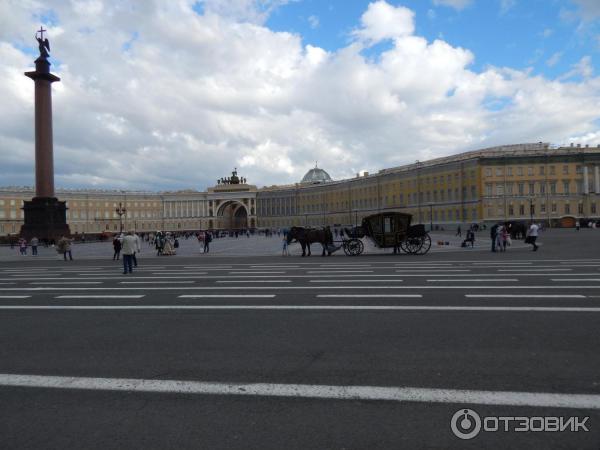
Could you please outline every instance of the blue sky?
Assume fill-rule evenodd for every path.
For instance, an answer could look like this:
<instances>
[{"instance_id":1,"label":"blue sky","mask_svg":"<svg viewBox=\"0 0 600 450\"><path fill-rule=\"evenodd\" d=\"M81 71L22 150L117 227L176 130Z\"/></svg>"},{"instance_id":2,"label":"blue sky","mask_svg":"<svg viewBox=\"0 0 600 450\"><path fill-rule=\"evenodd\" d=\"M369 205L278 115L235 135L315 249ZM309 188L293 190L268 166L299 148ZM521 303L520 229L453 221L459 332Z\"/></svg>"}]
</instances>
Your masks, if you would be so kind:
<instances>
[{"instance_id":1,"label":"blue sky","mask_svg":"<svg viewBox=\"0 0 600 450\"><path fill-rule=\"evenodd\" d=\"M297 182L317 161L335 180L430 158L501 145L543 141L555 145L600 145L600 0L275 0L46 0L42 2L0 2L0 77L0 159L0 185L33 185L33 83L22 73L31 69L38 49L33 34L43 24L50 40L52 69L62 80L53 86L55 168L57 186L132 189L206 189L237 166L241 175L259 186Z\"/></svg>"},{"instance_id":2,"label":"blue sky","mask_svg":"<svg viewBox=\"0 0 600 450\"><path fill-rule=\"evenodd\" d=\"M452 45L465 48L473 52L476 57L471 70L480 71L489 65L519 69L531 68L533 73L552 78L562 75L585 55L592 55L592 66L597 69L600 50L600 27L597 20L587 20L581 16L581 6L571 1L547 0L476 0L461 9L443 5L435 5L431 0L407 0L403 1L389 1L391 5L407 7L415 12L415 34L425 37L428 41L443 39ZM294 32L302 36L304 43L319 46L331 52L347 45L369 1L355 0L304 0L291 2L275 10L265 24L273 30ZM388 48L383 44L378 50Z\"/></svg>"}]
</instances>

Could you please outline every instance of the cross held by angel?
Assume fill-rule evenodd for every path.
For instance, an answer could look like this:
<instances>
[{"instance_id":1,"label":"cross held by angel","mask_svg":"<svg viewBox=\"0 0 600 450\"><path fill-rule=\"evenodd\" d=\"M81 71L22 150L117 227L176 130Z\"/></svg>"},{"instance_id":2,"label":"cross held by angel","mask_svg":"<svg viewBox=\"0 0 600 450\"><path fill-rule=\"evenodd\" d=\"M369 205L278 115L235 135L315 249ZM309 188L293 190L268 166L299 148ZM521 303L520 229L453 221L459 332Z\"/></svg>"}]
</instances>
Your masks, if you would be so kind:
<instances>
[{"instance_id":1,"label":"cross held by angel","mask_svg":"<svg viewBox=\"0 0 600 450\"><path fill-rule=\"evenodd\" d=\"M44 39L43 33L48 30L43 29L43 27L40 27L40 30L37 31L35 36L38 43L40 55L41 58L46 58L49 56L50 46L48 38ZM38 38L38 34L39 32L39 36Z\"/></svg>"}]
</instances>

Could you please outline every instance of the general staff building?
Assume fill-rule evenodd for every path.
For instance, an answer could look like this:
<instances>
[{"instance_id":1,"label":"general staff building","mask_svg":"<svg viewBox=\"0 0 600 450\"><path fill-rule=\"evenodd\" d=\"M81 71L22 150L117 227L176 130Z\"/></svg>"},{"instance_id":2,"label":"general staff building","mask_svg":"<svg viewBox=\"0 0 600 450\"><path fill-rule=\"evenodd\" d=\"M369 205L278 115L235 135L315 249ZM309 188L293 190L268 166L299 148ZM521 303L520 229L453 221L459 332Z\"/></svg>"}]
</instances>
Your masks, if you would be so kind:
<instances>
[{"instance_id":1,"label":"general staff building","mask_svg":"<svg viewBox=\"0 0 600 450\"><path fill-rule=\"evenodd\" d=\"M68 202L67 220L73 234L95 234L120 231L121 227L139 231L187 231L213 229L282 228L292 226L352 225L360 222L362 217L382 211L401 211L413 214L413 223L422 223L439 228L449 228L472 223L488 223L507 220L534 220L555 227L571 227L578 220L599 219L598 209L600 198L600 147L573 145L566 147L553 147L545 142L494 147L382 170L372 174L366 172L347 179L333 181L325 170L314 167L298 183L258 188L237 175L236 171L205 191L185 190L173 192L155 192L92 190L57 190L58 199ZM35 195L32 188L0 187L0 236L18 233L23 222L22 203Z\"/></svg>"}]
</instances>

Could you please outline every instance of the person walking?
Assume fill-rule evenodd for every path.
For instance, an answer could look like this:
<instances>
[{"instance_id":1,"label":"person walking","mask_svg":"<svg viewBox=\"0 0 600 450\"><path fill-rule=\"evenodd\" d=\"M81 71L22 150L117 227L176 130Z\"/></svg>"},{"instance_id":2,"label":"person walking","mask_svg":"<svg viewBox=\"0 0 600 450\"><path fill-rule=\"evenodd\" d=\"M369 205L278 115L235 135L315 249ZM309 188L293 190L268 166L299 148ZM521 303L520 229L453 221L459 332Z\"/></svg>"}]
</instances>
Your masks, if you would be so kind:
<instances>
[{"instance_id":1,"label":"person walking","mask_svg":"<svg viewBox=\"0 0 600 450\"><path fill-rule=\"evenodd\" d=\"M282 256L289 256L288 247L287 236L284 235L283 239L282 240Z\"/></svg>"},{"instance_id":2,"label":"person walking","mask_svg":"<svg viewBox=\"0 0 600 450\"><path fill-rule=\"evenodd\" d=\"M496 252L496 240L497 236L498 224L494 224L490 229L490 234L492 246L491 250L492 252Z\"/></svg>"},{"instance_id":3,"label":"person walking","mask_svg":"<svg viewBox=\"0 0 600 450\"><path fill-rule=\"evenodd\" d=\"M27 243L26 239L22 238L20 238L18 242L19 246L19 249L21 256L26 256L27 254Z\"/></svg>"},{"instance_id":4,"label":"person walking","mask_svg":"<svg viewBox=\"0 0 600 450\"><path fill-rule=\"evenodd\" d=\"M139 235L134 231L133 236L135 240L136 244L136 249L132 257L134 267L138 267L138 264L136 255L141 252L141 239Z\"/></svg>"},{"instance_id":5,"label":"person walking","mask_svg":"<svg viewBox=\"0 0 600 450\"><path fill-rule=\"evenodd\" d=\"M63 235L59 240L57 244L58 252L63 254L64 260L67 261L67 254L69 255L69 259L72 261L73 260L71 246L71 240Z\"/></svg>"},{"instance_id":6,"label":"person walking","mask_svg":"<svg viewBox=\"0 0 600 450\"><path fill-rule=\"evenodd\" d=\"M133 260L133 256L136 250L136 240L131 231L130 231L124 236L122 245L123 263L123 274L132 273Z\"/></svg>"},{"instance_id":7,"label":"person walking","mask_svg":"<svg viewBox=\"0 0 600 450\"><path fill-rule=\"evenodd\" d=\"M122 248L122 244L120 239L116 236L113 240L113 247L114 251L113 260L119 260L120 254Z\"/></svg>"},{"instance_id":8,"label":"person walking","mask_svg":"<svg viewBox=\"0 0 600 450\"><path fill-rule=\"evenodd\" d=\"M576 231L579 231L580 229L580 223L578 219L575 224L576 228Z\"/></svg>"},{"instance_id":9,"label":"person walking","mask_svg":"<svg viewBox=\"0 0 600 450\"><path fill-rule=\"evenodd\" d=\"M39 240L38 238L34 236L31 240L30 243L32 251L32 256L38 256L38 251L37 249L39 244Z\"/></svg>"},{"instance_id":10,"label":"person walking","mask_svg":"<svg viewBox=\"0 0 600 450\"><path fill-rule=\"evenodd\" d=\"M537 224L533 223L532 223L529 228L528 233L527 231L526 243L530 243L533 247L533 251L537 251L538 250L538 246L536 243L538 235L538 232L539 228Z\"/></svg>"},{"instance_id":11,"label":"person walking","mask_svg":"<svg viewBox=\"0 0 600 450\"><path fill-rule=\"evenodd\" d=\"M505 251L505 247L503 245L503 236L505 227L501 224L499 224L496 230L496 247L497 251L501 251L499 252Z\"/></svg>"},{"instance_id":12,"label":"person walking","mask_svg":"<svg viewBox=\"0 0 600 450\"><path fill-rule=\"evenodd\" d=\"M460 227L460 224L457 228L456 236L462 237L461 225Z\"/></svg>"},{"instance_id":13,"label":"person walking","mask_svg":"<svg viewBox=\"0 0 600 450\"><path fill-rule=\"evenodd\" d=\"M209 245L212 240L212 238L211 233L207 231L206 233L205 231L204 243L203 253L208 253L209 251Z\"/></svg>"}]
</instances>

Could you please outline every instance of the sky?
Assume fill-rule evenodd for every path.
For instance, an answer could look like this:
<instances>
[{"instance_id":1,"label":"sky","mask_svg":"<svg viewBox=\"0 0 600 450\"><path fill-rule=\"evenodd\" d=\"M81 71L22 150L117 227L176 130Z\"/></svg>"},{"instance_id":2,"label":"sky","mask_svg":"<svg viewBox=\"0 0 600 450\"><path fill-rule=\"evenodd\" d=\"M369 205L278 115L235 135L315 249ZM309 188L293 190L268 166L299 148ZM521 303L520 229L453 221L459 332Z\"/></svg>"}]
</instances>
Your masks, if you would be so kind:
<instances>
[{"instance_id":1,"label":"sky","mask_svg":"<svg viewBox=\"0 0 600 450\"><path fill-rule=\"evenodd\" d=\"M51 44L51 70L62 79L53 85L55 181L58 188L86 188L144 190L204 190L237 167L239 174L258 186L295 183L317 162L335 179L490 146L544 141L556 145L600 145L600 0L225 0L0 0L0 186L32 186L34 182L34 83L24 76L38 54L34 33L43 24Z\"/></svg>"}]
</instances>

